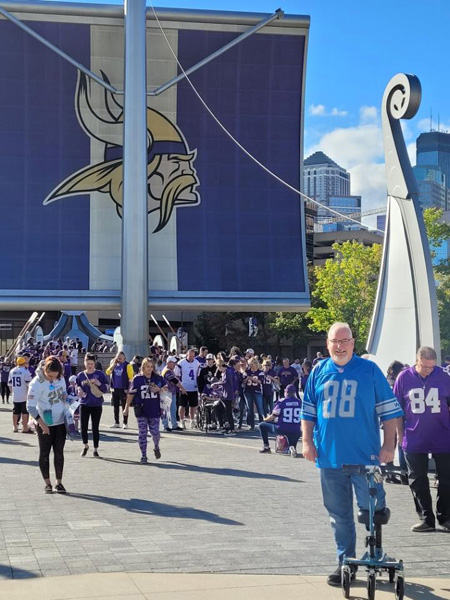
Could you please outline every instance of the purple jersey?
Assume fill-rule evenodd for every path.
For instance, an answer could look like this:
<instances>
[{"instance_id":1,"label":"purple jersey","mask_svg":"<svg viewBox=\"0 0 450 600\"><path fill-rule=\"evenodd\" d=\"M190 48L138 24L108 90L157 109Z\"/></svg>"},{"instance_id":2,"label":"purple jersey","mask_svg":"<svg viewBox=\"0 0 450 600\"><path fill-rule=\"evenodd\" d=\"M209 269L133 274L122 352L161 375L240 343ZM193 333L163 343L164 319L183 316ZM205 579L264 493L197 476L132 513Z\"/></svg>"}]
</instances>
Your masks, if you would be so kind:
<instances>
[{"instance_id":1,"label":"purple jersey","mask_svg":"<svg viewBox=\"0 0 450 600\"><path fill-rule=\"evenodd\" d=\"M291 366L287 367L288 368L282 367L277 375L280 379L280 383L284 388L288 385L293 383L298 378L298 374L295 368Z\"/></svg>"},{"instance_id":2,"label":"purple jersey","mask_svg":"<svg viewBox=\"0 0 450 600\"><path fill-rule=\"evenodd\" d=\"M174 393L176 393L178 389L177 384L179 383L179 379L176 376L173 370L168 367L167 367L163 370L162 375L162 377L166 380L169 392Z\"/></svg>"},{"instance_id":3,"label":"purple jersey","mask_svg":"<svg viewBox=\"0 0 450 600\"><path fill-rule=\"evenodd\" d=\"M263 393L266 397L273 394L273 385L272 378L275 377L275 372L272 368L267 371L263 371L262 383Z\"/></svg>"},{"instance_id":4,"label":"purple jersey","mask_svg":"<svg viewBox=\"0 0 450 600\"><path fill-rule=\"evenodd\" d=\"M207 360L206 357L199 356L195 356L196 359L201 365L203 367L207 364Z\"/></svg>"},{"instance_id":5,"label":"purple jersey","mask_svg":"<svg viewBox=\"0 0 450 600\"><path fill-rule=\"evenodd\" d=\"M130 391L129 393L134 395L134 405L142 405L143 411L143 416L150 418L159 418L161 414L160 403L160 397L159 393L152 392L149 385L153 384L161 388L166 385L165 379L159 375L153 372L150 378L143 375L139 375L133 378Z\"/></svg>"},{"instance_id":6,"label":"purple jersey","mask_svg":"<svg viewBox=\"0 0 450 600\"><path fill-rule=\"evenodd\" d=\"M291 434L296 433L300 434L301 422L301 401L295 397L288 397L276 403L273 410L273 414L277 416L276 426L277 424L277 432L282 434L287 433Z\"/></svg>"},{"instance_id":7,"label":"purple jersey","mask_svg":"<svg viewBox=\"0 0 450 600\"><path fill-rule=\"evenodd\" d=\"M248 378L244 387L244 391L247 390L251 390L257 393L262 394L262 389L263 373L259 370L253 371L250 369L246 370L246 374Z\"/></svg>"},{"instance_id":8,"label":"purple jersey","mask_svg":"<svg viewBox=\"0 0 450 600\"><path fill-rule=\"evenodd\" d=\"M406 452L417 453L450 453L450 376L441 368L436 366L429 376L423 378L419 375L414 367L404 369L398 377L394 386L394 391L405 413L404 422L404 432L402 446Z\"/></svg>"},{"instance_id":9,"label":"purple jersey","mask_svg":"<svg viewBox=\"0 0 450 600\"><path fill-rule=\"evenodd\" d=\"M227 366L225 371L222 374L221 382L222 386L222 395L225 400L233 400L235 396L236 384L236 379L234 375L235 371L234 368Z\"/></svg>"}]
</instances>

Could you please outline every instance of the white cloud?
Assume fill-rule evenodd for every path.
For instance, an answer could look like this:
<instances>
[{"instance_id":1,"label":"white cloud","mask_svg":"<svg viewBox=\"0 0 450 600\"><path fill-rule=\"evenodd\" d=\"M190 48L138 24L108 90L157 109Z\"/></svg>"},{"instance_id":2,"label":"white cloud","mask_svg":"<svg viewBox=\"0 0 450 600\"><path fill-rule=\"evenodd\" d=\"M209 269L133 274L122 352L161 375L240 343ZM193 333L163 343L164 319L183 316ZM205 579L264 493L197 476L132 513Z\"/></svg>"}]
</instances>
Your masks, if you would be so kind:
<instances>
[{"instance_id":1,"label":"white cloud","mask_svg":"<svg viewBox=\"0 0 450 600\"><path fill-rule=\"evenodd\" d=\"M334 107L328 112L325 105L321 104L316 105L312 103L309 108L309 114L312 116L325 116L342 117L347 116L348 112L344 110L340 110L336 107Z\"/></svg>"},{"instance_id":2,"label":"white cloud","mask_svg":"<svg viewBox=\"0 0 450 600\"><path fill-rule=\"evenodd\" d=\"M416 143L415 141L408 144L407 145L407 150L410 161L412 166L416 166Z\"/></svg>"},{"instance_id":3,"label":"white cloud","mask_svg":"<svg viewBox=\"0 0 450 600\"><path fill-rule=\"evenodd\" d=\"M335 107L331 110L331 116L345 116L349 113L348 112L344 110L340 110Z\"/></svg>"},{"instance_id":4,"label":"white cloud","mask_svg":"<svg viewBox=\"0 0 450 600\"><path fill-rule=\"evenodd\" d=\"M450 123L442 122L439 123L433 119L431 123L431 129L437 131L438 129L442 132L450 132ZM430 132L430 118L422 118L417 124L417 129L421 132Z\"/></svg>"},{"instance_id":5,"label":"white cloud","mask_svg":"<svg viewBox=\"0 0 450 600\"><path fill-rule=\"evenodd\" d=\"M378 111L376 107L374 106L362 106L359 111L360 117L360 121L361 123L365 123L369 122L376 121L378 117Z\"/></svg>"},{"instance_id":6,"label":"white cloud","mask_svg":"<svg viewBox=\"0 0 450 600\"><path fill-rule=\"evenodd\" d=\"M309 113L313 116L323 116L326 114L325 111L325 106L320 104L316 105L312 104L309 108Z\"/></svg>"}]
</instances>

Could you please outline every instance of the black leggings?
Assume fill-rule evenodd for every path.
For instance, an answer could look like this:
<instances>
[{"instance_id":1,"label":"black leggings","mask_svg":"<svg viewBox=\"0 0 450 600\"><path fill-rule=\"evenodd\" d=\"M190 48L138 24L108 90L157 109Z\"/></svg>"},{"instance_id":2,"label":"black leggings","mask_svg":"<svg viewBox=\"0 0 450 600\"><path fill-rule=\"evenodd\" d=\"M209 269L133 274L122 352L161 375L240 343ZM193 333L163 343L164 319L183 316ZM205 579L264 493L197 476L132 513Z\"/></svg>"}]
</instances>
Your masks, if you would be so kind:
<instances>
[{"instance_id":1,"label":"black leggings","mask_svg":"<svg viewBox=\"0 0 450 600\"><path fill-rule=\"evenodd\" d=\"M112 400L114 411L114 419L116 424L119 424L120 410L120 406L124 411L126 403L126 394L124 389L118 389L114 388L112 392ZM123 423L127 424L128 420L128 416L123 416Z\"/></svg>"},{"instance_id":2,"label":"black leggings","mask_svg":"<svg viewBox=\"0 0 450 600\"><path fill-rule=\"evenodd\" d=\"M5 399L5 395L6 395L6 399L9 400L10 394L10 389L7 382L1 382L1 395L3 400Z\"/></svg>"},{"instance_id":3,"label":"black leggings","mask_svg":"<svg viewBox=\"0 0 450 600\"><path fill-rule=\"evenodd\" d=\"M43 479L49 479L50 475L50 462L49 458L51 449L53 448L54 456L54 465L56 477L57 480L61 480L63 475L64 459L64 452L63 454L66 438L66 427L64 423L59 425L49 426L49 434L44 434L40 426L37 427L38 438L40 451L39 456L39 465Z\"/></svg>"},{"instance_id":4,"label":"black leggings","mask_svg":"<svg viewBox=\"0 0 450 600\"><path fill-rule=\"evenodd\" d=\"M102 411L102 406L93 406L81 405L80 410L80 417L82 441L86 446L88 443L88 428L89 418L91 417L92 432L94 448L98 448L99 444L99 425L101 417Z\"/></svg>"}]
</instances>

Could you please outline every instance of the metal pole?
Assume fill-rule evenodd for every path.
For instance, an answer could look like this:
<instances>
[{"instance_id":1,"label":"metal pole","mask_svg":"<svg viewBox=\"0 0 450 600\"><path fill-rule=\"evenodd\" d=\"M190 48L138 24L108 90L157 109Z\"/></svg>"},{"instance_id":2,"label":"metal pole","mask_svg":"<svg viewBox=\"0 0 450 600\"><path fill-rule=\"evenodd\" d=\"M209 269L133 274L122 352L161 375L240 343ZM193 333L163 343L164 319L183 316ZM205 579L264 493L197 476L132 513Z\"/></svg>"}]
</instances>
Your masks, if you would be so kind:
<instances>
[{"instance_id":1,"label":"metal pole","mask_svg":"<svg viewBox=\"0 0 450 600\"><path fill-rule=\"evenodd\" d=\"M154 314L150 314L151 317L158 329L160 333L165 340L168 345L169 343L169 342L168 338L160 326L158 322L153 315Z\"/></svg>"},{"instance_id":2,"label":"metal pole","mask_svg":"<svg viewBox=\"0 0 450 600\"><path fill-rule=\"evenodd\" d=\"M204 66L227 51L258 31L274 21L280 19L284 16L284 12L280 9L277 9L277 11L240 35L230 42L207 57L203 59L174 78L152 91L148 91L146 95L153 96L157 96L170 88L191 74ZM153 8L154 15L156 16L156 12Z\"/></svg>"},{"instance_id":3,"label":"metal pole","mask_svg":"<svg viewBox=\"0 0 450 600\"><path fill-rule=\"evenodd\" d=\"M124 0L125 22L125 71L123 187L122 250L122 305L121 332L123 339L123 350L130 359L134 354L148 356L148 228L147 205L147 163L146 82L146 0Z\"/></svg>"},{"instance_id":4,"label":"metal pole","mask_svg":"<svg viewBox=\"0 0 450 600\"><path fill-rule=\"evenodd\" d=\"M62 50L47 40L35 31L1 7L0 8L0 14L2 15L28 34L60 56L62 58L67 61L85 74L90 78L98 83L113 94L118 92L115 87L109 84L78 61L74 59Z\"/></svg>"}]
</instances>

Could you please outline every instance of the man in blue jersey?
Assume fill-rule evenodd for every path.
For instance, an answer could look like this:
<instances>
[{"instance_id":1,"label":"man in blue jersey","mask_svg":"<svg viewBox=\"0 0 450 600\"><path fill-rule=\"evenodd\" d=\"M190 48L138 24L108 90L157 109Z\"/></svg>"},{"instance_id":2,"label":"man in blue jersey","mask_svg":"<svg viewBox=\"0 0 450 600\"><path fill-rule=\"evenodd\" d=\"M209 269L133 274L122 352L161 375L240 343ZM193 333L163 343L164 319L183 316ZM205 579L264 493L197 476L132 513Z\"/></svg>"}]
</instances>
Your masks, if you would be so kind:
<instances>
[{"instance_id":1,"label":"man in blue jersey","mask_svg":"<svg viewBox=\"0 0 450 600\"><path fill-rule=\"evenodd\" d=\"M345 474L342 465L375 465L392 461L394 457L395 435L398 419L403 414L400 406L382 372L375 363L354 355L354 341L350 327L345 323L335 323L328 332L327 347L331 358L320 361L310 374L305 391L302 409L303 455L308 460L316 462L319 469L324 505L329 514L337 548L338 568L326 579L329 585L341 586L341 566L345 557L355 557L356 532L353 514L353 488L355 492L358 508L367 510L369 505L368 488L365 475ZM378 487L376 511L382 511L385 507L385 494L381 483ZM381 447L379 420L383 421L384 443Z\"/></svg>"}]
</instances>

